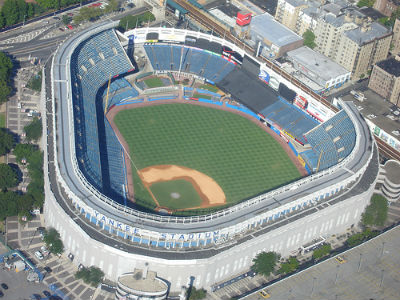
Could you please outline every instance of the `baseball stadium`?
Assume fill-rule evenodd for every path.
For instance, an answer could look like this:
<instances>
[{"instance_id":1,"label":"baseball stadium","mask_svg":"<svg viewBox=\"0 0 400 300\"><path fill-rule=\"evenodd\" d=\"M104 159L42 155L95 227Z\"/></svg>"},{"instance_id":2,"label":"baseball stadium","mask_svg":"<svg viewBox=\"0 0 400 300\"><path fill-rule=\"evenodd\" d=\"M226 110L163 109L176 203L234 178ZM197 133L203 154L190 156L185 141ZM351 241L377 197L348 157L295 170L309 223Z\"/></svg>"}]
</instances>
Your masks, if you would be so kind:
<instances>
[{"instance_id":1,"label":"baseball stadium","mask_svg":"<svg viewBox=\"0 0 400 300\"><path fill-rule=\"evenodd\" d=\"M209 289L233 275L248 271L253 258L262 251L275 251L284 256L296 254L305 245L344 231L357 224L373 192L379 169L377 147L365 121L353 103L338 100L330 105L293 80L276 65L254 56L232 42L209 34L174 28L138 28L122 33L115 29L116 23L106 23L79 32L60 45L45 73L47 85L48 112L44 119L48 132L45 160L46 188L45 216L47 225L59 230L66 249L77 265L97 266L104 270L106 278L115 281L122 275L139 268L153 271L168 284L170 292L177 292L191 280L196 287Z\"/></svg>"}]
</instances>

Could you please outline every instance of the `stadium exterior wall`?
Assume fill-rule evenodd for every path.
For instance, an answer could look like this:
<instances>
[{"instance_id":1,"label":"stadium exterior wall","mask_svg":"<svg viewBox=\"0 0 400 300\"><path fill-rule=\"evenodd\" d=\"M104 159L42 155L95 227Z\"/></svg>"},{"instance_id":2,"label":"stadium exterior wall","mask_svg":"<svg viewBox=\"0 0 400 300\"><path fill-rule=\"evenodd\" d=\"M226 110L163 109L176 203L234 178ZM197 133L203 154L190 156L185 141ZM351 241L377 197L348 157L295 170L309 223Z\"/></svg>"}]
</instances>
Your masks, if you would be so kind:
<instances>
[{"instance_id":1,"label":"stadium exterior wall","mask_svg":"<svg viewBox=\"0 0 400 300\"><path fill-rule=\"evenodd\" d=\"M157 272L158 276L165 279L171 283L171 291L179 291L181 287L189 282L190 276L196 277L194 283L196 287L210 288L212 285L228 279L231 275L247 271L251 265L252 261L256 254L262 251L275 251L280 253L284 256L288 256L306 243L321 236L327 237L345 231L353 225L358 223L359 219L373 192L374 183L370 189L361 194L318 211L306 217L295 221L233 247L210 258L185 260L185 253L176 254L177 259L173 260L141 255L130 253L111 247L89 237L83 229L77 225L59 205L51 193L46 190L46 197L44 213L46 225L56 228L60 233L65 246L65 253L73 253L75 265L82 264L86 266L94 265L104 270L107 278L116 281L120 274L133 271L135 268L144 269L145 263L149 263L149 269Z\"/></svg>"}]
</instances>

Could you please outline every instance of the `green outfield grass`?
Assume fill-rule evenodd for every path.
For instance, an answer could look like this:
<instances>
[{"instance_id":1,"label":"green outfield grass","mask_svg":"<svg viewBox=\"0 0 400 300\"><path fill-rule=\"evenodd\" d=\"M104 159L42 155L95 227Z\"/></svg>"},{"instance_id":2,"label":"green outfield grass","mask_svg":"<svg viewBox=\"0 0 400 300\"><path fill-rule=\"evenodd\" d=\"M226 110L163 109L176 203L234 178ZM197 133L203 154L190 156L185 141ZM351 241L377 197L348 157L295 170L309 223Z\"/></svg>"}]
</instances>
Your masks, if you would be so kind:
<instances>
[{"instance_id":1,"label":"green outfield grass","mask_svg":"<svg viewBox=\"0 0 400 300\"><path fill-rule=\"evenodd\" d=\"M152 78L145 79L144 81L146 85L150 88L153 88L160 87L164 86L164 84L160 78L156 77L152 77Z\"/></svg>"},{"instance_id":2,"label":"green outfield grass","mask_svg":"<svg viewBox=\"0 0 400 300\"><path fill-rule=\"evenodd\" d=\"M286 184L300 177L300 173L279 144L269 135L255 124L243 117L232 113L216 109L186 104L165 104L156 106L143 107L119 112L114 120L120 131L129 145L132 158L138 169L161 164L173 164L195 169L213 178L221 187L225 193L229 206L245 199ZM141 184L137 174L133 174L135 197L141 205L153 209L155 205L146 190Z\"/></svg>"},{"instance_id":3,"label":"green outfield grass","mask_svg":"<svg viewBox=\"0 0 400 300\"><path fill-rule=\"evenodd\" d=\"M179 209L195 207L201 205L202 200L197 192L194 188L192 184L188 181L182 179L180 180L175 180L153 183L150 188L153 194L156 198L160 205L160 206L167 207L171 209ZM174 198L172 193L178 193L180 198Z\"/></svg>"}]
</instances>

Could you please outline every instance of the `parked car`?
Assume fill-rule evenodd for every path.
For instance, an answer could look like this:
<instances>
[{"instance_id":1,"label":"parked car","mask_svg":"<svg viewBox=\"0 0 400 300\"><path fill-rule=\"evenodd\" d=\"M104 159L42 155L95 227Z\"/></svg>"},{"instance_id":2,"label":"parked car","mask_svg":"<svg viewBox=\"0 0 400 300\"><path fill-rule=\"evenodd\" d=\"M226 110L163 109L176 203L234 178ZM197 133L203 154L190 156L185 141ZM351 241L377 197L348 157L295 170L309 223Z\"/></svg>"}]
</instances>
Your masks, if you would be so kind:
<instances>
[{"instance_id":1,"label":"parked car","mask_svg":"<svg viewBox=\"0 0 400 300\"><path fill-rule=\"evenodd\" d=\"M51 295L52 294L48 291L47 290L43 291L43 293L46 297L50 297Z\"/></svg>"},{"instance_id":2,"label":"parked car","mask_svg":"<svg viewBox=\"0 0 400 300\"><path fill-rule=\"evenodd\" d=\"M42 260L44 258L41 252L39 251L37 251L34 253L36 257L40 260Z\"/></svg>"},{"instance_id":3,"label":"parked car","mask_svg":"<svg viewBox=\"0 0 400 300\"><path fill-rule=\"evenodd\" d=\"M60 31L64 31L64 29L60 27L59 29Z\"/></svg>"},{"instance_id":4,"label":"parked car","mask_svg":"<svg viewBox=\"0 0 400 300\"><path fill-rule=\"evenodd\" d=\"M42 254L45 256L47 256L49 254L49 250L45 247L47 246L42 246L41 249Z\"/></svg>"},{"instance_id":5,"label":"parked car","mask_svg":"<svg viewBox=\"0 0 400 300\"><path fill-rule=\"evenodd\" d=\"M261 290L259 293L259 295L266 299L269 298L270 298L270 294L265 290Z\"/></svg>"},{"instance_id":6,"label":"parked car","mask_svg":"<svg viewBox=\"0 0 400 300\"><path fill-rule=\"evenodd\" d=\"M8 289L8 285L4 283L2 283L1 286L4 290L7 290Z\"/></svg>"},{"instance_id":7,"label":"parked car","mask_svg":"<svg viewBox=\"0 0 400 300\"><path fill-rule=\"evenodd\" d=\"M347 262L347 261L344 257L340 256L338 256L334 259L339 263L342 264Z\"/></svg>"},{"instance_id":8,"label":"parked car","mask_svg":"<svg viewBox=\"0 0 400 300\"><path fill-rule=\"evenodd\" d=\"M0 298L4 296L4 294L0 289Z\"/></svg>"}]
</instances>

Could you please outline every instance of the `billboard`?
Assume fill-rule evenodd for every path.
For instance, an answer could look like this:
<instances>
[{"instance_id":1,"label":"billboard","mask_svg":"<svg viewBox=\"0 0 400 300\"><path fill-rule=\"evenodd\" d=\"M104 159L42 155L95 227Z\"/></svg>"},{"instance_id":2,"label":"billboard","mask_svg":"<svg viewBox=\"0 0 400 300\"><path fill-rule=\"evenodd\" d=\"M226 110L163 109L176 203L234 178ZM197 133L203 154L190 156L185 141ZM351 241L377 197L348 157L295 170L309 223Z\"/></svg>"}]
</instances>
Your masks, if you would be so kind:
<instances>
[{"instance_id":1,"label":"billboard","mask_svg":"<svg viewBox=\"0 0 400 300\"><path fill-rule=\"evenodd\" d=\"M270 78L270 76L268 72L264 70L260 70L259 76L259 80L260 79L266 83L267 84L269 84Z\"/></svg>"},{"instance_id":2,"label":"billboard","mask_svg":"<svg viewBox=\"0 0 400 300\"><path fill-rule=\"evenodd\" d=\"M307 109L308 103L308 101L303 97L299 95L296 95L296 97L294 101L294 104L300 108L303 109Z\"/></svg>"},{"instance_id":3,"label":"billboard","mask_svg":"<svg viewBox=\"0 0 400 300\"><path fill-rule=\"evenodd\" d=\"M236 23L240 26L242 26L250 24L252 15L251 13L247 13L239 11L237 14Z\"/></svg>"},{"instance_id":4,"label":"billboard","mask_svg":"<svg viewBox=\"0 0 400 300\"><path fill-rule=\"evenodd\" d=\"M308 106L306 110L308 113L321 122L323 122L327 120L332 117L335 114L331 111L321 103L311 98L308 102Z\"/></svg>"},{"instance_id":5,"label":"billboard","mask_svg":"<svg viewBox=\"0 0 400 300\"><path fill-rule=\"evenodd\" d=\"M243 57L238 53L239 52L233 51L230 47L224 46L222 48L222 55L230 61L234 61L236 63L241 65L243 61Z\"/></svg>"}]
</instances>

